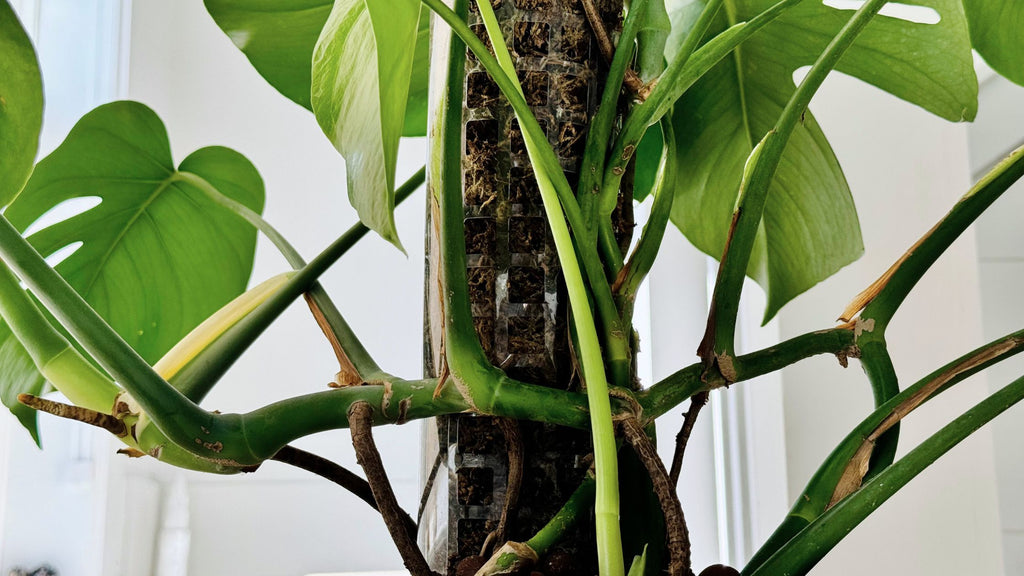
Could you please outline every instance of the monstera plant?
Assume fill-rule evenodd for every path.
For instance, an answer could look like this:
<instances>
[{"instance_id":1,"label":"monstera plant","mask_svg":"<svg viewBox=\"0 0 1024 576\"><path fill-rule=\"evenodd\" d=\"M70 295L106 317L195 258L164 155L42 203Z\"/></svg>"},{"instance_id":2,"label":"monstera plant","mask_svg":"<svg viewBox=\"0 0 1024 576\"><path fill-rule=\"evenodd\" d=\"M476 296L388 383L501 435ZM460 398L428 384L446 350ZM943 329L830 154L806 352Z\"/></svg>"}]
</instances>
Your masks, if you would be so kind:
<instances>
[{"instance_id":1,"label":"monstera plant","mask_svg":"<svg viewBox=\"0 0 1024 576\"><path fill-rule=\"evenodd\" d=\"M766 322L792 299L861 256L862 241L851 192L822 129L806 108L832 70L855 76L949 121L971 121L978 110L973 50L1008 79L1024 85L1024 4L1010 0L907 0L938 15L934 22L914 22L880 13L887 1L868 0L839 8L821 0L438 0L205 0L209 13L274 89L311 112L347 164L347 194L361 221L307 263L261 215L265 190L257 168L235 150L210 146L175 160L161 119L141 102L104 104L85 115L49 156L36 160L43 109L41 78L34 49L7 0L0 2L0 396L13 415L35 436L37 410L99 426L120 438L127 454L218 475L251 471L273 458L333 479L379 509L410 571L493 574L527 571L580 526L600 574L693 574L688 531L675 489L687 437L710 391L758 377L821 353L860 360L877 404L824 461L777 530L741 571L746 575L805 574L858 523L960 441L1024 397L1024 377L991 394L897 460L900 420L965 378L1024 349L1024 330L945 362L917 383L901 389L886 343L886 328L918 281L960 234L1024 173L1024 150L1018 150L970 189L935 226L846 308L839 324L745 355L736 352L738 306L747 275L767 293ZM415 544L416 522L399 509L374 445L371 427L450 415L496 416L508 445L508 496L480 554L429 563ZM346 322L317 279L370 230L402 249L393 210L428 180L429 375L420 381L398 378L376 364ZM669 222L720 263L698 361L657 383L637 382L633 303L657 256ZM516 295L507 277L480 272L496 236L479 215L498 204L545 222L539 243L565 328L508 345L532 353L552 344L571 368L546 387L499 357L476 289L550 313L553 300ZM304 297L340 362L335 389L281 400L243 415L208 411L199 404L242 352L299 297ZM534 533L512 539L508 527L524 465L516 426L529 421L588 431L592 465ZM568 56L597 62L578 114L567 75L543 81L523 68L555 41ZM288 444L309 434L349 427L366 480ZM650 423L690 400L673 465L666 467L652 447ZM247 290L258 232L266 235L294 267ZM396 157L401 138L427 135L431 142L424 168L405 183L396 182ZM640 486L650 496L642 542L623 534L621 502ZM67 200L89 197L100 201L73 217L25 232L44 215ZM637 239L624 223L634 203L653 195L649 220ZM45 258L70 247L72 253L52 268ZM491 135L489 126L499 113L510 120ZM58 389L70 405L44 397ZM555 24L558 14L586 27ZM716 565L707 574L736 572Z\"/></svg>"}]
</instances>

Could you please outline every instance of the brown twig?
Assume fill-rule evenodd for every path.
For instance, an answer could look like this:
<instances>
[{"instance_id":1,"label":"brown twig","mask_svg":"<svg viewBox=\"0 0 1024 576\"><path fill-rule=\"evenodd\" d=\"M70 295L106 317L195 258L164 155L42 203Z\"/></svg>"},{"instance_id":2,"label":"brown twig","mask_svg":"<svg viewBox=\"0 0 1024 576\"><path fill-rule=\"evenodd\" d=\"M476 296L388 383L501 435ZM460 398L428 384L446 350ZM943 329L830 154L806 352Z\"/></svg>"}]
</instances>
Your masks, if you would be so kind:
<instances>
[{"instance_id":1,"label":"brown twig","mask_svg":"<svg viewBox=\"0 0 1024 576\"><path fill-rule=\"evenodd\" d=\"M348 419L354 446L358 461L363 468L379 510L407 568L413 576L435 576L407 529L403 517L407 517L398 504L372 436L373 410L368 403L361 401L351 405L348 414Z\"/></svg>"},{"instance_id":2,"label":"brown twig","mask_svg":"<svg viewBox=\"0 0 1024 576\"><path fill-rule=\"evenodd\" d=\"M291 446L287 444L270 459L296 467L321 477L340 486L365 502L375 510L379 510L368 482L343 466L319 456ZM408 515L403 513L405 525L411 536L415 537L417 529L416 524Z\"/></svg>"},{"instance_id":3,"label":"brown twig","mask_svg":"<svg viewBox=\"0 0 1024 576\"><path fill-rule=\"evenodd\" d=\"M709 393L705 391L692 396L689 410L685 413L683 425L676 437L676 442L671 469L669 476L672 486L677 486L686 447L700 411L708 401Z\"/></svg>"},{"instance_id":4,"label":"brown twig","mask_svg":"<svg viewBox=\"0 0 1024 576\"><path fill-rule=\"evenodd\" d=\"M605 27L600 13L592 0L580 0L592 29L600 51L605 60L610 64L614 56L615 47ZM627 67L623 81L627 88L636 96L643 101L649 93L649 89L635 71Z\"/></svg>"},{"instance_id":5,"label":"brown twig","mask_svg":"<svg viewBox=\"0 0 1024 576\"><path fill-rule=\"evenodd\" d=\"M60 403L29 394L18 394L18 401L23 404L33 409L51 414L62 418L74 420L101 428L119 437L124 437L129 433L126 424L113 416L85 408L77 406Z\"/></svg>"},{"instance_id":6,"label":"brown twig","mask_svg":"<svg viewBox=\"0 0 1024 576\"><path fill-rule=\"evenodd\" d=\"M508 522L512 511L517 505L523 478L524 447L519 424L515 419L505 418L498 418L497 423L505 438L508 464L508 469L505 498L498 526L487 536L480 552L480 556L486 557L491 546L496 543L503 544L507 538Z\"/></svg>"},{"instance_id":7,"label":"brown twig","mask_svg":"<svg viewBox=\"0 0 1024 576\"><path fill-rule=\"evenodd\" d=\"M667 547L670 555L668 567L668 576L693 576L691 566L689 534L681 506L675 491L670 482L663 463L658 456L655 448L635 417L630 416L621 420L624 436L647 469L663 512L666 528Z\"/></svg>"}]
</instances>

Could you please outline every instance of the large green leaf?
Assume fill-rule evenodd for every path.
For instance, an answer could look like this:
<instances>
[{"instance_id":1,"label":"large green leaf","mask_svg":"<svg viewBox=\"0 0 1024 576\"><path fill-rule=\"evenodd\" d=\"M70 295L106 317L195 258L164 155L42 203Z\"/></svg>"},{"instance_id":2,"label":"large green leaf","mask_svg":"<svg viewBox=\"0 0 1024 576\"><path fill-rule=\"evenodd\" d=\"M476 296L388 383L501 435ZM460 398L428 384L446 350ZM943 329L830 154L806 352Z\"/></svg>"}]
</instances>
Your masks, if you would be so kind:
<instances>
[{"instance_id":1,"label":"large green leaf","mask_svg":"<svg viewBox=\"0 0 1024 576\"><path fill-rule=\"evenodd\" d=\"M279 92L303 107L312 110L310 99L312 57L317 40L328 19L334 2L330 0L204 0L205 6L217 24L246 56L255 69ZM424 136L426 132L426 117L429 56L429 11L424 9L418 34L409 100L403 136Z\"/></svg>"},{"instance_id":2,"label":"large green leaf","mask_svg":"<svg viewBox=\"0 0 1024 576\"><path fill-rule=\"evenodd\" d=\"M394 182L399 140L402 134L421 9L419 0L337 0L314 50L311 100L315 115L323 130L346 160L349 198L363 223L400 248L394 221Z\"/></svg>"},{"instance_id":3,"label":"large green leaf","mask_svg":"<svg viewBox=\"0 0 1024 576\"><path fill-rule=\"evenodd\" d=\"M675 107L674 122L677 141L677 198L673 207L673 220L698 248L715 257L721 257L744 164L754 145L770 130L796 86L792 77L799 68L812 64L853 12L831 8L816 0L806 0L745 42L732 57L724 60L682 97ZM767 321L787 302L857 258L863 250L856 210L840 167L816 120L808 112L793 134L771 189L748 272L768 293ZM885 16L876 17L837 66L839 70L858 77L949 120L973 119L977 104L977 87L961 0L936 0L909 4L927 4L942 16L937 24L916 23ZM771 6L776 0L726 0L716 30L751 18ZM676 1L672 7L674 16L692 7L692 2ZM679 43L670 40L668 51Z\"/></svg>"},{"instance_id":4,"label":"large green leaf","mask_svg":"<svg viewBox=\"0 0 1024 576\"><path fill-rule=\"evenodd\" d=\"M0 208L7 205L19 192L31 171L37 150L42 119L43 101L41 77L35 52L27 35L7 0L0 0Z\"/></svg>"},{"instance_id":5,"label":"large green leaf","mask_svg":"<svg viewBox=\"0 0 1024 576\"><path fill-rule=\"evenodd\" d=\"M117 102L98 107L83 117L55 151L39 163L24 190L5 214L22 232L45 213L71 199L100 197L99 205L33 233L28 239L44 257L78 242L82 245L57 266L57 270L148 362L154 362L193 327L244 290L252 268L256 236L255 229L196 188L177 179L178 171L193 173L205 179L220 192L258 212L263 210L264 186L256 169L239 153L215 146L193 152L175 170L165 129L155 112L136 102Z\"/></svg>"},{"instance_id":6,"label":"large green leaf","mask_svg":"<svg viewBox=\"0 0 1024 576\"><path fill-rule=\"evenodd\" d=\"M971 37L975 48L994 69L1014 82L1024 85L1024 3L1019 0L963 0L970 26Z\"/></svg>"}]
</instances>

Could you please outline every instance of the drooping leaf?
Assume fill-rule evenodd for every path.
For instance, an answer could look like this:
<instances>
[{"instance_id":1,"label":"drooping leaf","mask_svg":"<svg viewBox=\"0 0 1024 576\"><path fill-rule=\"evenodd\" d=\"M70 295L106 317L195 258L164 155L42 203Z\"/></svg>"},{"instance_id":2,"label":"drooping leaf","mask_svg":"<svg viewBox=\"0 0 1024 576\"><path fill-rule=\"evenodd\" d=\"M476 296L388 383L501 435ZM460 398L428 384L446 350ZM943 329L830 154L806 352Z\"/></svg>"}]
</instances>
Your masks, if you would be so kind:
<instances>
[{"instance_id":1,"label":"drooping leaf","mask_svg":"<svg viewBox=\"0 0 1024 576\"><path fill-rule=\"evenodd\" d=\"M394 223L394 183L399 139L402 135L421 8L418 0L337 0L319 39L313 55L312 106L321 128L346 160L349 199L363 223L400 248Z\"/></svg>"},{"instance_id":2,"label":"drooping leaf","mask_svg":"<svg viewBox=\"0 0 1024 576\"><path fill-rule=\"evenodd\" d=\"M675 105L674 123L677 140L677 181L674 186L679 196L673 207L673 221L699 249L717 258L722 254L743 166L754 145L770 130L795 88L793 73L812 63L851 16L853 11L833 9L816 0L808 0L797 5L744 43L732 57L728 57L688 91ZM840 166L814 117L808 112L793 134L772 186L748 272L768 293L767 321L787 302L857 258L863 250L856 210ZM977 104L977 81L974 75L965 19L960 0L936 0L909 4L925 4L939 12L940 22L932 24L911 22L887 16L877 16L843 58L836 69L858 77L949 120L973 119ZM727 0L713 32L740 21L748 20L774 4L774 0ZM679 0L672 7L673 21L686 20L681 14L695 2Z\"/></svg>"},{"instance_id":3,"label":"drooping leaf","mask_svg":"<svg viewBox=\"0 0 1024 576\"><path fill-rule=\"evenodd\" d=\"M136 102L116 102L98 107L81 118L58 149L39 163L21 195L5 214L21 232L55 206L76 198L98 197L102 202L92 208L30 234L29 240L44 257L77 243L82 245L55 268L131 346L152 364L193 327L244 290L253 266L256 229L213 201L204 192L177 179L179 171L194 173L209 182L216 190L260 213L264 200L263 182L255 168L241 154L222 147L203 148L191 154L175 170L165 129L154 111Z\"/></svg>"},{"instance_id":4,"label":"drooping leaf","mask_svg":"<svg viewBox=\"0 0 1024 576\"><path fill-rule=\"evenodd\" d=\"M204 0L205 6L217 24L246 56L258 73L283 95L305 108L312 110L310 99L312 59L317 40L331 12L334 0ZM409 99L403 136L424 136L426 132L426 98L429 62L429 11L425 9L419 26Z\"/></svg>"},{"instance_id":5,"label":"drooping leaf","mask_svg":"<svg viewBox=\"0 0 1024 576\"><path fill-rule=\"evenodd\" d=\"M7 325L0 320L0 400L27 430L38 445L40 441L39 437L36 411L21 404L17 399L19 394L29 394L40 396L52 389L36 368L31 358Z\"/></svg>"},{"instance_id":6,"label":"drooping leaf","mask_svg":"<svg viewBox=\"0 0 1024 576\"><path fill-rule=\"evenodd\" d=\"M1024 85L1024 4L1018 0L963 0L969 22L972 41L975 49L981 54L990 66L1004 76L1017 84Z\"/></svg>"},{"instance_id":7,"label":"drooping leaf","mask_svg":"<svg viewBox=\"0 0 1024 576\"><path fill-rule=\"evenodd\" d=\"M0 0L0 208L6 206L19 192L30 174L37 150L42 118L43 104L42 83L37 58L29 38L7 0Z\"/></svg>"}]
</instances>

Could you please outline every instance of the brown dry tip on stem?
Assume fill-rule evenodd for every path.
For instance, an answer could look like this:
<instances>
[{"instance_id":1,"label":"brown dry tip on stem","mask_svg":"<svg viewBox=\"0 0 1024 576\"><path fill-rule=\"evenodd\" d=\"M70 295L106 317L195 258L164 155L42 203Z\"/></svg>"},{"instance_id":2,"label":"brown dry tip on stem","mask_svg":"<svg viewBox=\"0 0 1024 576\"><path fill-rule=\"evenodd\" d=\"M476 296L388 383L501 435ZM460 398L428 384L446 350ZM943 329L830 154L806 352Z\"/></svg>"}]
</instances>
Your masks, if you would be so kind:
<instances>
[{"instance_id":1,"label":"brown dry tip on stem","mask_svg":"<svg viewBox=\"0 0 1024 576\"><path fill-rule=\"evenodd\" d=\"M508 478L505 499L498 525L486 538L480 552L480 556L486 556L493 543L504 543L507 537L508 521L512 511L517 505L523 478L525 451L518 422L514 419L508 418L498 418L497 423L505 438L508 463Z\"/></svg>"},{"instance_id":2,"label":"brown dry tip on stem","mask_svg":"<svg viewBox=\"0 0 1024 576\"><path fill-rule=\"evenodd\" d=\"M857 314L873 301L884 288L906 260L932 235L942 222L939 222L920 238L888 269L875 281L854 298L838 318L839 322L850 322L853 318Z\"/></svg>"},{"instance_id":3,"label":"brown dry tip on stem","mask_svg":"<svg viewBox=\"0 0 1024 576\"><path fill-rule=\"evenodd\" d=\"M378 508L407 568L413 576L434 576L408 529L405 520L408 516L400 509L372 436L373 410L367 402L356 402L349 409L348 416L352 439L358 462L362 466Z\"/></svg>"},{"instance_id":4,"label":"brown dry tip on stem","mask_svg":"<svg viewBox=\"0 0 1024 576\"><path fill-rule=\"evenodd\" d=\"M699 412L708 401L709 393L705 391L699 393L691 398L690 409L684 414L684 421L680 430L676 437L676 444L669 478L672 486L677 487L685 451Z\"/></svg>"},{"instance_id":5,"label":"brown dry tip on stem","mask_svg":"<svg viewBox=\"0 0 1024 576\"><path fill-rule=\"evenodd\" d=\"M101 428L119 437L125 437L129 432L124 422L110 415L85 408L52 401L29 394L18 394L18 401L31 408L63 418L74 420L97 427Z\"/></svg>"},{"instance_id":6,"label":"brown dry tip on stem","mask_svg":"<svg viewBox=\"0 0 1024 576\"><path fill-rule=\"evenodd\" d=\"M842 475L838 481L829 505L831 507L860 488L867 473L875 444L880 437L891 429L918 407L941 390L955 378L964 373L998 358L1024 345L1024 339L1016 338L1000 342L982 350L945 370L893 408L889 415L865 436L854 455L848 463Z\"/></svg>"},{"instance_id":7,"label":"brown dry tip on stem","mask_svg":"<svg viewBox=\"0 0 1024 576\"><path fill-rule=\"evenodd\" d=\"M600 51L606 62L611 63L614 57L615 47L605 27L600 13L592 0L580 0L593 31ZM627 67L623 81L629 91L642 101L650 94L651 87L646 86L641 78L631 69Z\"/></svg>"},{"instance_id":8,"label":"brown dry tip on stem","mask_svg":"<svg viewBox=\"0 0 1024 576\"><path fill-rule=\"evenodd\" d=\"M140 458L148 455L144 452L135 448L127 447L129 448L123 448L116 451L117 454L129 456L127 457L131 458Z\"/></svg>"},{"instance_id":9,"label":"brown dry tip on stem","mask_svg":"<svg viewBox=\"0 0 1024 576\"><path fill-rule=\"evenodd\" d=\"M315 320L332 347L340 366L340 370L336 373L335 380L329 386L338 387L358 386L362 383L363 379L345 352L340 342L335 335L323 313L309 293L305 293L303 296Z\"/></svg>"},{"instance_id":10,"label":"brown dry tip on stem","mask_svg":"<svg viewBox=\"0 0 1024 576\"><path fill-rule=\"evenodd\" d=\"M523 573L537 563L538 557L537 553L525 543L511 542L506 543L494 553L480 569L476 572L476 576L510 576Z\"/></svg>"},{"instance_id":11,"label":"brown dry tip on stem","mask_svg":"<svg viewBox=\"0 0 1024 576\"><path fill-rule=\"evenodd\" d=\"M622 429L626 440L646 467L656 494L660 502L666 525L667 547L670 555L667 573L671 576L692 576L689 534L681 506L674 488L670 481L663 464L650 440L635 417L622 420Z\"/></svg>"},{"instance_id":12,"label":"brown dry tip on stem","mask_svg":"<svg viewBox=\"0 0 1024 576\"><path fill-rule=\"evenodd\" d=\"M705 333L697 350L697 354L702 360L706 370L711 367L714 360L717 331L717 294L713 294L706 326ZM721 282L730 247L743 209L738 207L733 213L730 225L717 274L715 286L717 290Z\"/></svg>"}]
</instances>

